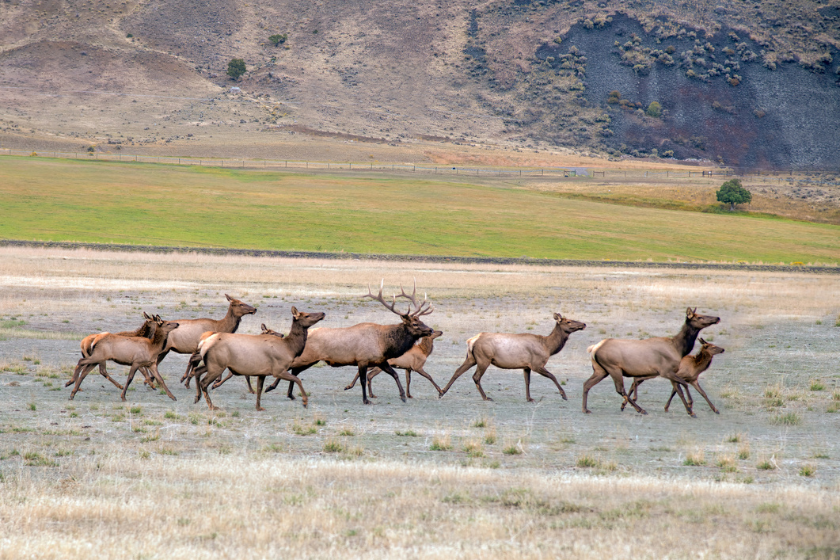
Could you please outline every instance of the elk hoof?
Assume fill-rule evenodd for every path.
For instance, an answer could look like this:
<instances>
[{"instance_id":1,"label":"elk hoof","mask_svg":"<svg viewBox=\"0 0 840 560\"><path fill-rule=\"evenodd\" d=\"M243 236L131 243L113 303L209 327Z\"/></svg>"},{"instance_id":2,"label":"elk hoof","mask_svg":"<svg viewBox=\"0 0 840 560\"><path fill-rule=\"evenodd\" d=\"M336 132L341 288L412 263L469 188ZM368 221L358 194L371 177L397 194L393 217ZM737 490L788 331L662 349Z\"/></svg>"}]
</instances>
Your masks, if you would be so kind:
<instances>
[{"instance_id":1,"label":"elk hoof","mask_svg":"<svg viewBox=\"0 0 840 560\"><path fill-rule=\"evenodd\" d=\"M200 396L196 396L194 400L194 404L198 403L201 399L201 397Z\"/></svg>"},{"instance_id":2,"label":"elk hoof","mask_svg":"<svg viewBox=\"0 0 840 560\"><path fill-rule=\"evenodd\" d=\"M350 385L349 385L344 388L345 391L349 390L354 387Z\"/></svg>"},{"instance_id":3,"label":"elk hoof","mask_svg":"<svg viewBox=\"0 0 840 560\"><path fill-rule=\"evenodd\" d=\"M67 382L64 386L65 388L70 386L71 385L76 381L72 379L71 380Z\"/></svg>"},{"instance_id":4,"label":"elk hoof","mask_svg":"<svg viewBox=\"0 0 840 560\"><path fill-rule=\"evenodd\" d=\"M645 409L640 409L639 412L642 415L646 415L648 414Z\"/></svg>"},{"instance_id":5,"label":"elk hoof","mask_svg":"<svg viewBox=\"0 0 840 560\"><path fill-rule=\"evenodd\" d=\"M526 398L527 402L531 403L536 402L533 398Z\"/></svg>"},{"instance_id":6,"label":"elk hoof","mask_svg":"<svg viewBox=\"0 0 840 560\"><path fill-rule=\"evenodd\" d=\"M256 410L261 412L266 410L263 407L259 406L255 408L257 409Z\"/></svg>"},{"instance_id":7,"label":"elk hoof","mask_svg":"<svg viewBox=\"0 0 840 560\"><path fill-rule=\"evenodd\" d=\"M407 394L407 398L412 399L414 398L409 394Z\"/></svg>"},{"instance_id":8,"label":"elk hoof","mask_svg":"<svg viewBox=\"0 0 840 560\"><path fill-rule=\"evenodd\" d=\"M401 396L401 400L404 404L407 400L405 396Z\"/></svg>"},{"instance_id":9,"label":"elk hoof","mask_svg":"<svg viewBox=\"0 0 840 560\"><path fill-rule=\"evenodd\" d=\"M720 413L718 409L713 409L714 413L719 415Z\"/></svg>"},{"instance_id":10,"label":"elk hoof","mask_svg":"<svg viewBox=\"0 0 840 560\"><path fill-rule=\"evenodd\" d=\"M585 409L582 411L586 414L592 414L591 410L587 409Z\"/></svg>"},{"instance_id":11,"label":"elk hoof","mask_svg":"<svg viewBox=\"0 0 840 560\"><path fill-rule=\"evenodd\" d=\"M696 414L692 413L688 414L691 416L689 417L696 418L697 418Z\"/></svg>"},{"instance_id":12,"label":"elk hoof","mask_svg":"<svg viewBox=\"0 0 840 560\"><path fill-rule=\"evenodd\" d=\"M170 394L170 396L169 394L170 398L174 401L178 401L177 400L175 396Z\"/></svg>"},{"instance_id":13,"label":"elk hoof","mask_svg":"<svg viewBox=\"0 0 840 560\"><path fill-rule=\"evenodd\" d=\"M487 401L493 402L493 399L489 397L485 397L484 400Z\"/></svg>"},{"instance_id":14,"label":"elk hoof","mask_svg":"<svg viewBox=\"0 0 840 560\"><path fill-rule=\"evenodd\" d=\"M372 404L370 400L366 399L363 399L363 404L368 405Z\"/></svg>"}]
</instances>

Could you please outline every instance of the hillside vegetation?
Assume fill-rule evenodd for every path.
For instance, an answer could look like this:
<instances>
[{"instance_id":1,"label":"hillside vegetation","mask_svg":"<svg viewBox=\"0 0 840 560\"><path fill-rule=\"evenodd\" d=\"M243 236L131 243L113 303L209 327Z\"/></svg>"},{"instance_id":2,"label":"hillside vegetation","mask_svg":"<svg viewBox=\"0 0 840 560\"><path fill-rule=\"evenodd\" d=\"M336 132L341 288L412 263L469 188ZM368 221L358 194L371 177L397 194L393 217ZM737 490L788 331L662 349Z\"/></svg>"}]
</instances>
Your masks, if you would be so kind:
<instances>
[{"instance_id":1,"label":"hillside vegetation","mask_svg":"<svg viewBox=\"0 0 840 560\"><path fill-rule=\"evenodd\" d=\"M411 3L269 0L130 0L104 3L87 0L0 1L0 142L26 146L37 140L81 146L85 144L179 146L183 154L202 144L246 145L243 135L328 133L359 142L486 142L516 148L564 147L611 156L699 158L741 167L836 169L840 163L840 141L825 124L839 121L840 7L811 0L773 0L759 3L664 0L658 1L510 0L481 3L424 1ZM226 75L229 60L243 58L248 72L235 82ZM242 94L224 93L235 84Z\"/></svg>"},{"instance_id":2,"label":"hillside vegetation","mask_svg":"<svg viewBox=\"0 0 840 560\"><path fill-rule=\"evenodd\" d=\"M85 162L7 157L0 160L0 196L4 201L4 217L0 224L0 238L54 240L340 252L629 260L687 260L837 263L840 258L840 226L771 219L630 207L557 197L552 193L510 188L505 183L489 186L421 178L302 174L126 163Z\"/></svg>"}]
</instances>

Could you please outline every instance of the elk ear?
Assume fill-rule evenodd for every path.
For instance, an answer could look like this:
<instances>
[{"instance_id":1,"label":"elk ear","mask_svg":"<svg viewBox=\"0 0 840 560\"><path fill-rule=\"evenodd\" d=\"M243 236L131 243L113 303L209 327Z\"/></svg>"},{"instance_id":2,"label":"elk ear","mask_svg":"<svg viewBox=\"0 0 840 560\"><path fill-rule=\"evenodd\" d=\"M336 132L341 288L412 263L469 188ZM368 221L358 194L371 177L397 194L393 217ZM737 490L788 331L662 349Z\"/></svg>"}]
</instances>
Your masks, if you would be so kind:
<instances>
[{"instance_id":1,"label":"elk ear","mask_svg":"<svg viewBox=\"0 0 840 560\"><path fill-rule=\"evenodd\" d=\"M261 325L261 329L262 331L266 331L268 330L265 324L263 322Z\"/></svg>"},{"instance_id":2,"label":"elk ear","mask_svg":"<svg viewBox=\"0 0 840 560\"><path fill-rule=\"evenodd\" d=\"M692 318L694 315L694 313L690 307L688 307L686 311L686 317L688 318Z\"/></svg>"},{"instance_id":3,"label":"elk ear","mask_svg":"<svg viewBox=\"0 0 840 560\"><path fill-rule=\"evenodd\" d=\"M233 300L233 298L232 298L227 294L225 294L226 300L230 302L234 301Z\"/></svg>"},{"instance_id":4,"label":"elk ear","mask_svg":"<svg viewBox=\"0 0 840 560\"><path fill-rule=\"evenodd\" d=\"M146 320L153 320L152 316L151 318L144 310L143 315Z\"/></svg>"},{"instance_id":5,"label":"elk ear","mask_svg":"<svg viewBox=\"0 0 840 560\"><path fill-rule=\"evenodd\" d=\"M706 345L708 344L703 338L699 338L699 340L702 345Z\"/></svg>"},{"instance_id":6,"label":"elk ear","mask_svg":"<svg viewBox=\"0 0 840 560\"><path fill-rule=\"evenodd\" d=\"M294 318L298 318L300 315L300 314L294 305L291 308L291 312Z\"/></svg>"},{"instance_id":7,"label":"elk ear","mask_svg":"<svg viewBox=\"0 0 840 560\"><path fill-rule=\"evenodd\" d=\"M562 320L563 319L561 314L557 313L554 313L553 316L554 320L558 322Z\"/></svg>"}]
</instances>

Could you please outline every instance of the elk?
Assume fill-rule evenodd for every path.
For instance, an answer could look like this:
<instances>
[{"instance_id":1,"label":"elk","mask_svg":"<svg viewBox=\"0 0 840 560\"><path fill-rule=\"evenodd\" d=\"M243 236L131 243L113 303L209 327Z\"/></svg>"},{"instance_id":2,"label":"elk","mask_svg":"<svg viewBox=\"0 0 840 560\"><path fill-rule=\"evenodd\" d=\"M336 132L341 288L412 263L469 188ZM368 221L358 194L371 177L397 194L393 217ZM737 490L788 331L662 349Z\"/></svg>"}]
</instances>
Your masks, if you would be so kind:
<instances>
[{"instance_id":1,"label":"elk","mask_svg":"<svg viewBox=\"0 0 840 560\"><path fill-rule=\"evenodd\" d=\"M676 376L697 389L700 394L704 397L713 412L720 414L719 410L715 407L699 384L699 376L709 368L714 355L725 353L725 349L707 342L703 338L699 338L701 349L696 356L689 355L682 358ZM686 386L687 402L683 395L681 385L672 381L672 392L664 408L667 413L673 398L678 393L686 408L688 414L692 417L696 417L693 411L693 401L690 391ZM644 381L653 377L635 379L629 393L630 397L635 401L638 396L638 388Z\"/></svg>"},{"instance_id":2,"label":"elk","mask_svg":"<svg viewBox=\"0 0 840 560\"><path fill-rule=\"evenodd\" d=\"M405 402L406 398L398 375L389 364L388 360L402 356L413 346L418 339L431 335L434 330L422 322L421 317L433 313L433 308L425 299L418 304L416 296L416 281L412 295L407 295L401 286L401 294L393 296L393 300L390 305L383 299L382 292L385 280L382 281L378 295L374 296L368 285L368 294L361 297L374 299L399 316L402 323L395 325L383 325L371 323L363 323L344 328L320 328L313 331L302 354L292 363L291 372L295 376L321 361L333 367L350 366L357 366L361 382L363 403L372 404L367 396L367 372L370 367L378 367L393 377L399 390L401 400ZM409 299L409 303L407 312L403 313L395 309L397 297ZM294 386L290 383L287 395L290 399L294 399L292 392ZM274 390L278 384L278 379L266 392Z\"/></svg>"},{"instance_id":3,"label":"elk","mask_svg":"<svg viewBox=\"0 0 840 560\"><path fill-rule=\"evenodd\" d=\"M639 414L648 414L631 399L625 391L623 377L644 378L663 377L684 386L688 384L676 376L681 360L691 352L700 331L719 322L721 318L697 314L695 309L687 308L684 325L678 334L672 337L657 337L641 340L613 339L605 339L588 348L593 369L593 375L584 383L582 408L584 413L592 413L587 407L587 397L590 389L609 375L612 379L617 393L624 398L624 403L629 402Z\"/></svg>"},{"instance_id":4,"label":"elk","mask_svg":"<svg viewBox=\"0 0 840 560\"><path fill-rule=\"evenodd\" d=\"M431 335L422 338L404 354L402 356L388 360L389 365L393 368L405 369L406 387L405 387L407 398L413 398L410 393L411 372L414 371L428 379L433 385L440 396L441 390L430 375L423 370L423 366L433 350L434 345L433 341L442 335L442 331L435 330ZM368 374L368 393L371 398L378 398L372 393L371 380L383 370L377 367L371 370ZM345 390L352 389L359 378L358 372L351 384L345 387Z\"/></svg>"},{"instance_id":5,"label":"elk","mask_svg":"<svg viewBox=\"0 0 840 560\"><path fill-rule=\"evenodd\" d=\"M230 307L222 320L215 320L207 318L197 319L177 320L182 327L172 332L157 361L159 365L170 351L182 354L193 354L197 351L200 338L206 332L235 333L238 328L243 316L256 313L257 309L226 294L225 295ZM188 361L186 373L181 377L181 382L187 381L187 387L189 387L188 382L192 368L192 361Z\"/></svg>"},{"instance_id":6,"label":"elk","mask_svg":"<svg viewBox=\"0 0 840 560\"><path fill-rule=\"evenodd\" d=\"M530 375L533 370L554 382L563 400L567 400L566 394L554 375L546 369L545 365L550 358L562 350L571 333L585 329L586 324L563 317L558 313L554 313L555 326L550 334L546 336L532 334L490 333L480 333L467 341L468 350L464 363L458 368L442 391L441 398L461 375L474 366L478 366L473 376L475 384L483 399L490 402L494 399L486 396L481 385L481 379L490 364L503 369L523 369L527 402L534 402L530 394Z\"/></svg>"},{"instance_id":7,"label":"elk","mask_svg":"<svg viewBox=\"0 0 840 560\"><path fill-rule=\"evenodd\" d=\"M265 377L270 374L278 379L285 379L298 385L303 397L303 405L307 407L307 397L299 378L289 373L289 366L303 352L307 342L307 332L309 327L322 320L325 316L324 312L312 313L302 313L292 306L291 310L293 318L291 329L288 337L279 337L273 334L252 335L227 333L214 333L201 341L199 350L203 361L205 375L196 379L196 404L203 394L210 410L217 410L210 398L207 390L209 385L217 380L228 368L233 375L258 376L256 396L256 411L264 411L260 403ZM195 371L200 376L200 370Z\"/></svg>"},{"instance_id":8,"label":"elk","mask_svg":"<svg viewBox=\"0 0 840 560\"><path fill-rule=\"evenodd\" d=\"M71 401L79 389L84 379L94 366L105 363L109 360L122 365L129 365L130 369L125 385L122 390L121 399L126 402L126 393L138 367L148 367L152 375L172 400L177 400L168 389L157 368L157 359L161 351L165 347L169 334L179 327L179 323L165 321L161 326L157 327L152 340L140 337L131 337L108 334L95 341L91 348L90 357L80 359L74 373L75 385L70 397Z\"/></svg>"},{"instance_id":9,"label":"elk","mask_svg":"<svg viewBox=\"0 0 840 560\"><path fill-rule=\"evenodd\" d=\"M113 333L119 336L153 338L156 329L162 322L158 316L152 317L144 312L143 315L145 319L144 323L134 331L128 331ZM89 335L82 339L80 345L82 358L89 358L92 346L100 339L106 335L111 334L107 332L102 332ZM111 382L121 390L123 386L109 376L104 362L99 364L99 373ZM150 377L148 368L142 367L141 372L145 378L145 382L150 388L154 388L153 381ZM76 374L64 385L67 387L76 382Z\"/></svg>"},{"instance_id":10,"label":"elk","mask_svg":"<svg viewBox=\"0 0 840 560\"><path fill-rule=\"evenodd\" d=\"M199 351L190 356L190 362L193 367L191 376L199 376L204 373L206 369L197 370L200 366L202 359ZM261 326L261 334L275 336L280 338L284 338L283 334L269 328L263 323ZM232 377L234 374L230 371L227 377L216 381L212 387L215 390ZM250 379L250 376L244 376L248 387L249 393L254 394ZM206 332L201 337L199 344L200 349L202 341L216 333Z\"/></svg>"}]
</instances>

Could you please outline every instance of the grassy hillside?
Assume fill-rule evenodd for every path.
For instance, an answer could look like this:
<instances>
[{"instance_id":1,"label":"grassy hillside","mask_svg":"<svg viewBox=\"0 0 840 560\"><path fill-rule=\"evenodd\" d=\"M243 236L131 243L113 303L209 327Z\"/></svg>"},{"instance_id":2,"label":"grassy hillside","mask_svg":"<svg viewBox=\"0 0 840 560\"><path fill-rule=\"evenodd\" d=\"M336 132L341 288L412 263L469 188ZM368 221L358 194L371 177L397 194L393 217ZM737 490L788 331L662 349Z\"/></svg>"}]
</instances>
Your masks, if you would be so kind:
<instances>
[{"instance_id":1,"label":"grassy hillside","mask_svg":"<svg viewBox=\"0 0 840 560\"><path fill-rule=\"evenodd\" d=\"M618 206L583 200L570 200L539 192L397 177L372 178L247 171L213 168L187 168L150 164L90 162L6 157L0 159L0 195L3 209L0 236L4 238L251 248L449 255L520 256L554 258L663 260L667 259L840 262L840 226Z\"/></svg>"}]
</instances>

